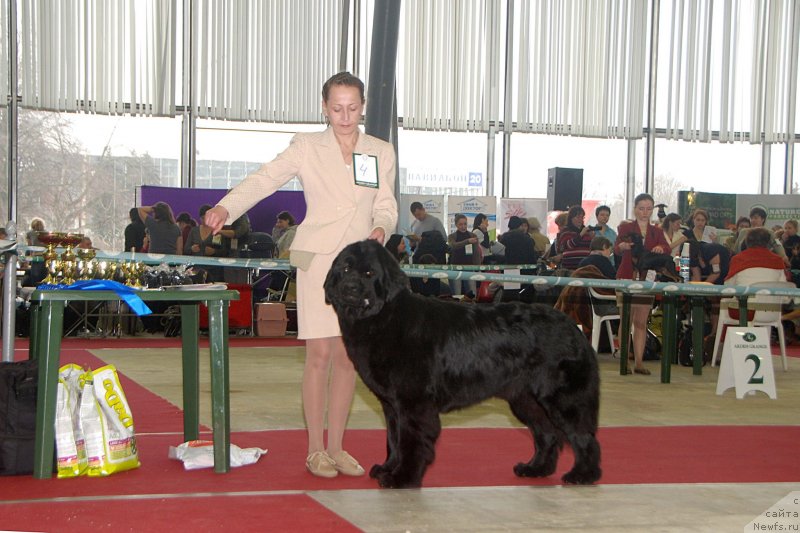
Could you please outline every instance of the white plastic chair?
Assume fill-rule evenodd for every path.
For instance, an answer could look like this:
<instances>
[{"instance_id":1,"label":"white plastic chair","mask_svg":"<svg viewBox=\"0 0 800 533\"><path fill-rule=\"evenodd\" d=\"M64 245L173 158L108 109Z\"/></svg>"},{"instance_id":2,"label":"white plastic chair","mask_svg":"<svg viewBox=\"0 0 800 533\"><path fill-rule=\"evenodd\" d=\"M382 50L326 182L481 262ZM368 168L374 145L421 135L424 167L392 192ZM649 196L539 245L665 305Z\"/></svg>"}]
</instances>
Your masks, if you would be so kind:
<instances>
[{"instance_id":1,"label":"white plastic chair","mask_svg":"<svg viewBox=\"0 0 800 533\"><path fill-rule=\"evenodd\" d=\"M782 306L791 299L785 296L777 296L757 294L748 299L748 311L754 311L754 318L748 321L748 327L775 327L778 334L783 370L788 371L788 364L784 332L781 321ZM714 348L711 365L714 366L718 354L723 332L726 327L731 325L735 326L739 324L739 320L731 317L728 311L731 307L731 303L736 303L736 299L723 299L721 303ZM774 288L796 288L795 284L787 281L766 281L753 283L751 287Z\"/></svg>"},{"instance_id":2,"label":"white plastic chair","mask_svg":"<svg viewBox=\"0 0 800 533\"><path fill-rule=\"evenodd\" d=\"M612 301L616 303L616 296L613 294L610 295L598 293L593 287L588 287L590 298L592 314L592 328L591 343L596 353L598 350L602 324L605 323L609 340L613 354L614 348L614 335L611 320L620 320L620 314L618 310L616 314L600 315L596 312L596 305L602 302Z\"/></svg>"}]
</instances>

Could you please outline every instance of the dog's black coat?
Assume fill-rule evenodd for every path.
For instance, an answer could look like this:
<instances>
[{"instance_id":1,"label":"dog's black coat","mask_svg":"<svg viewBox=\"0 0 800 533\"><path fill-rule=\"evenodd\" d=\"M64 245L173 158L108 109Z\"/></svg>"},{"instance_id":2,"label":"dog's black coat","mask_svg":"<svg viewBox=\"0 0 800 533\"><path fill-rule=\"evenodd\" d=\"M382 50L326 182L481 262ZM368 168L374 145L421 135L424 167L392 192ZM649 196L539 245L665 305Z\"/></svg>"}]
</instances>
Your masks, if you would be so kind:
<instances>
[{"instance_id":1,"label":"dog's black coat","mask_svg":"<svg viewBox=\"0 0 800 533\"><path fill-rule=\"evenodd\" d=\"M409 281L394 259L375 241L361 241L348 246L336 257L325 282L325 295L337 313L347 351L364 383L380 399L387 424L387 458L385 463L373 466L369 474L385 487L418 487L435 454L434 446L441 430L439 414L468 406L494 396L507 400L514 415L532 430L536 452L528 462L513 467L517 476L543 477L553 474L564 438L570 443L575 455L575 466L561 478L567 483L590 484L600 479L600 448L596 438L599 402L599 379L595 351L569 318L550 307L517 303L466 305L413 295L407 287ZM491 450L477 451L476 459L492 459Z\"/></svg>"}]
</instances>

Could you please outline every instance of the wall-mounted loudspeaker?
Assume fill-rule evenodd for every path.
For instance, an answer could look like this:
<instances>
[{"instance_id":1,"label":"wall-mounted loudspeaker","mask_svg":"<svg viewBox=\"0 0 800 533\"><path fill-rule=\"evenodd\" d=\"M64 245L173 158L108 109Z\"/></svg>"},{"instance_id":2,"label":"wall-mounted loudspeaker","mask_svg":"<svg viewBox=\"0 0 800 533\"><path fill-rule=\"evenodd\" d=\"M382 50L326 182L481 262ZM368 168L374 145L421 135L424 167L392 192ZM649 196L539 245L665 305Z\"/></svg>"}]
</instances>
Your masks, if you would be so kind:
<instances>
[{"instance_id":1,"label":"wall-mounted loudspeaker","mask_svg":"<svg viewBox=\"0 0 800 533\"><path fill-rule=\"evenodd\" d=\"M577 205L581 205L582 201L583 169L567 168L556 167L548 169L548 175L547 198L548 211L566 211L572 206Z\"/></svg>"}]
</instances>

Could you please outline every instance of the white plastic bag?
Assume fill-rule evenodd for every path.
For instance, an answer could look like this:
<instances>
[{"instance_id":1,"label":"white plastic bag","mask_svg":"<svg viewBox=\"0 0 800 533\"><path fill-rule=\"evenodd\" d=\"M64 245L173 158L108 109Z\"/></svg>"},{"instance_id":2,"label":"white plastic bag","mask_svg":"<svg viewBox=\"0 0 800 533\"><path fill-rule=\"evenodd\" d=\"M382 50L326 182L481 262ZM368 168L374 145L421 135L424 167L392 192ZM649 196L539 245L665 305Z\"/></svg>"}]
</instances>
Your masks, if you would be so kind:
<instances>
[{"instance_id":1,"label":"white plastic bag","mask_svg":"<svg viewBox=\"0 0 800 533\"><path fill-rule=\"evenodd\" d=\"M195 440L182 443L176 447L169 447L168 457L171 459L177 459L184 462L184 469L189 470L214 467L214 458L213 441L199 440ZM243 449L231 443L230 448L230 461L231 467L237 467L256 463L260 457L267 453L267 449L255 448L249 448Z\"/></svg>"}]
</instances>

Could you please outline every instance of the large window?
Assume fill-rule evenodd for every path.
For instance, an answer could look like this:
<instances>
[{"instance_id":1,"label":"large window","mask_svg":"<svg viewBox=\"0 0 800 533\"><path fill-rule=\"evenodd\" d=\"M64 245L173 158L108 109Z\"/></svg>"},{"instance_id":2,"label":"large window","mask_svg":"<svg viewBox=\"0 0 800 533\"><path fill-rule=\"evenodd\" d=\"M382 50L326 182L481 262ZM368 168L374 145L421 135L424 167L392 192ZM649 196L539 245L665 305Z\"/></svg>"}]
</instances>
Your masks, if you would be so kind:
<instances>
[{"instance_id":1,"label":"large window","mask_svg":"<svg viewBox=\"0 0 800 533\"><path fill-rule=\"evenodd\" d=\"M517 133L511 135L511 169L510 196L516 198L546 198L548 169L556 167L575 168L583 169L583 187L582 196L586 207L604 204L610 206L612 210L611 224L615 225L622 217L627 167L627 140L607 140L572 137L526 134ZM593 220L593 209L587 218L587 222Z\"/></svg>"},{"instance_id":2,"label":"large window","mask_svg":"<svg viewBox=\"0 0 800 533\"><path fill-rule=\"evenodd\" d=\"M407 194L426 194L445 193L453 195L483 195L487 177L487 135L482 133L428 132L424 131L400 130L398 136L400 177L400 192Z\"/></svg>"},{"instance_id":3,"label":"large window","mask_svg":"<svg viewBox=\"0 0 800 533\"><path fill-rule=\"evenodd\" d=\"M196 149L196 188L218 188L227 189L237 184L249 173L259 168L263 162L268 162L287 148L294 133L320 131L325 127L318 124L309 125L261 124L229 122L203 119L197 121ZM300 190L302 187L296 178L282 187L283 190Z\"/></svg>"},{"instance_id":4,"label":"large window","mask_svg":"<svg viewBox=\"0 0 800 533\"><path fill-rule=\"evenodd\" d=\"M171 186L179 186L180 119L115 117L30 111L24 109L19 112L19 136L18 227L28 229L34 217L44 219L46 230L80 232L91 237L95 246L105 249L122 249L124 228L128 221L128 210L135 205L135 190L137 186L149 184Z\"/></svg>"},{"instance_id":5,"label":"large window","mask_svg":"<svg viewBox=\"0 0 800 533\"><path fill-rule=\"evenodd\" d=\"M662 199L673 198L672 202L676 201L675 193L679 190L693 189L705 192L750 194L759 193L761 150L761 146L742 143L727 144L719 143L694 143L657 139L655 147L655 196Z\"/></svg>"}]
</instances>

